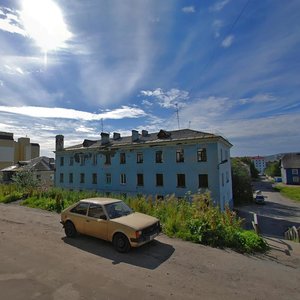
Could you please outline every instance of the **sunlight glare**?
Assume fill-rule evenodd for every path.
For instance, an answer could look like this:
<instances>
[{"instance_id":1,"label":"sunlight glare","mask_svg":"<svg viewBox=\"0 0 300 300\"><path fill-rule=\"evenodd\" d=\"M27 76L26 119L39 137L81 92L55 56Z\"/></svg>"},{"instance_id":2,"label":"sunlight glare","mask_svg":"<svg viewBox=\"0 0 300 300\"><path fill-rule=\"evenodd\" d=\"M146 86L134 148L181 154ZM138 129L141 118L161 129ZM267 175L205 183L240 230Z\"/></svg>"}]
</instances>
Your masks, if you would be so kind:
<instances>
[{"instance_id":1,"label":"sunlight glare","mask_svg":"<svg viewBox=\"0 0 300 300\"><path fill-rule=\"evenodd\" d=\"M38 45L46 53L50 50L54 50L61 47L65 47L65 41L71 37L71 33L69 32L65 23L63 17L62 13L59 7L55 4L53 0L22 0L22 8L21 17L26 31L31 38L33 38Z\"/></svg>"}]
</instances>

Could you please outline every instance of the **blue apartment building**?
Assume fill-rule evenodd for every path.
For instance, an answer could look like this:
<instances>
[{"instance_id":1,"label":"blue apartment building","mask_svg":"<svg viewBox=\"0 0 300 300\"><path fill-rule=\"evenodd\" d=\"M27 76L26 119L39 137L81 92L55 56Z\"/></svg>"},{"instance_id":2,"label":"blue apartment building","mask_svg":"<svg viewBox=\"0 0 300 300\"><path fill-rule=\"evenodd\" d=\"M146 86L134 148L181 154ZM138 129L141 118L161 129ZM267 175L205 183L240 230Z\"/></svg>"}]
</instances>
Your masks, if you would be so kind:
<instances>
[{"instance_id":1,"label":"blue apartment building","mask_svg":"<svg viewBox=\"0 0 300 300\"><path fill-rule=\"evenodd\" d=\"M230 154L231 143L221 136L188 129L169 131L161 130L155 133L149 133L145 129L141 133L132 129L132 136L123 136L114 132L112 137L107 133L102 132L100 140L85 140L80 144L64 148L64 137L60 135L56 136L56 170L55 183L57 187L73 190L95 190L100 192L127 195L149 195L162 199L166 196L174 194L178 197L183 197L190 193L194 194L209 191L215 204L223 210L227 204L230 208L233 205Z\"/></svg>"}]
</instances>

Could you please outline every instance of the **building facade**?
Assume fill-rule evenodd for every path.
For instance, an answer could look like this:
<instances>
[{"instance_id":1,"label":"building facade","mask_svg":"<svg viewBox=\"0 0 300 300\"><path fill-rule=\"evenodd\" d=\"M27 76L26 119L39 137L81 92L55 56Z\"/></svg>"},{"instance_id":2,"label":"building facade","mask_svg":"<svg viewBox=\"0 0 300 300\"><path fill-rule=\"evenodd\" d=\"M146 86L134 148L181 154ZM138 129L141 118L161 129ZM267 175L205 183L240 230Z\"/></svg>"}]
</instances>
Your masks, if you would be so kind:
<instances>
[{"instance_id":1,"label":"building facade","mask_svg":"<svg viewBox=\"0 0 300 300\"><path fill-rule=\"evenodd\" d=\"M84 140L81 144L64 148L64 137L60 135L56 137L56 173L55 184L59 187L75 190L94 190L107 193L151 195L160 198L174 194L178 197L185 197L189 192L193 194L210 191L214 202L223 210L226 204L232 207L232 189L230 155L231 144L221 136L187 129L167 132L163 130L157 133L149 133L143 129L141 134L132 129L132 136L123 137L118 133L114 133L111 139L107 133L101 133L101 140L96 141Z\"/></svg>"},{"instance_id":2,"label":"building facade","mask_svg":"<svg viewBox=\"0 0 300 300\"><path fill-rule=\"evenodd\" d=\"M254 156L256 157L251 157L251 161L252 161L255 167L258 171L260 175L263 175L265 171L266 167L266 161L264 157L258 156Z\"/></svg>"},{"instance_id":3,"label":"building facade","mask_svg":"<svg viewBox=\"0 0 300 300\"><path fill-rule=\"evenodd\" d=\"M34 143L30 143L30 139L26 137L19 138L17 142L13 139L13 133L0 132L0 170L7 167L15 164L19 161L24 161L39 157L40 153L40 148L39 144Z\"/></svg>"},{"instance_id":4,"label":"building facade","mask_svg":"<svg viewBox=\"0 0 300 300\"><path fill-rule=\"evenodd\" d=\"M282 182L289 185L300 185L300 153L290 153L284 155L281 160L281 170Z\"/></svg>"}]
</instances>

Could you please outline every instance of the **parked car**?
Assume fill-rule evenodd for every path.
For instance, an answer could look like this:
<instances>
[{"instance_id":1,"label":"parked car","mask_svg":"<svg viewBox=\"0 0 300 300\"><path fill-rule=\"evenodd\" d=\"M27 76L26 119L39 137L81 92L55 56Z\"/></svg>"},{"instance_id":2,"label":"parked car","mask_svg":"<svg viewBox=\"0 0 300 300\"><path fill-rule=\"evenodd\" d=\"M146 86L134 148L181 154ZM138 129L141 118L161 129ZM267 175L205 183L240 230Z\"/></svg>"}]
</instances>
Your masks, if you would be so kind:
<instances>
[{"instance_id":1,"label":"parked car","mask_svg":"<svg viewBox=\"0 0 300 300\"><path fill-rule=\"evenodd\" d=\"M64 228L67 237L75 237L78 233L91 236L112 242L116 250L120 252L128 252L131 247L138 247L153 240L161 231L160 221L156 218L142 213L135 212L121 200L108 198L91 198L81 200L68 208L62 211L61 216L61 222Z\"/></svg>"},{"instance_id":2,"label":"parked car","mask_svg":"<svg viewBox=\"0 0 300 300\"><path fill-rule=\"evenodd\" d=\"M260 204L265 204L265 197L261 194L257 194L255 197L255 203Z\"/></svg>"}]
</instances>

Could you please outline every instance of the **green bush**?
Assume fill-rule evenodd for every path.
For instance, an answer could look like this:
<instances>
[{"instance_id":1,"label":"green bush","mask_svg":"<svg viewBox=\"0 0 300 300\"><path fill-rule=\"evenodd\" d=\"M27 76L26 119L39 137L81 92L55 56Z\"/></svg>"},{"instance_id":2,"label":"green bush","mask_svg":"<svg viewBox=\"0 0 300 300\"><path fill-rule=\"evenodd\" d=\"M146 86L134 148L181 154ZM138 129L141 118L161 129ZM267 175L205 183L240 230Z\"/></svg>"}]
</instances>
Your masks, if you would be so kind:
<instances>
[{"instance_id":1,"label":"green bush","mask_svg":"<svg viewBox=\"0 0 300 300\"><path fill-rule=\"evenodd\" d=\"M3 203L9 203L19 200L23 198L23 193L15 191L10 194L8 194L0 198L0 202Z\"/></svg>"},{"instance_id":2,"label":"green bush","mask_svg":"<svg viewBox=\"0 0 300 300\"><path fill-rule=\"evenodd\" d=\"M213 206L209 194L201 194L187 197L191 200L179 199L172 195L163 200L154 200L150 197L127 197L123 200L135 211L145 213L156 217L160 220L164 233L171 237L176 237L181 239L214 247L225 248L230 248L240 252L244 252L249 253L259 251L266 251L268 247L262 238L252 231L246 231L241 228L242 220L238 218L235 213L226 208L225 212L221 212L218 207ZM61 212L65 208L81 199L99 196L105 196L99 193L88 191L83 192L63 190L61 189L54 188L47 190L35 189L22 204L30 207L34 207L51 211ZM8 196L17 198L17 194L12 192ZM111 195L111 198L123 198L119 195Z\"/></svg>"}]
</instances>

